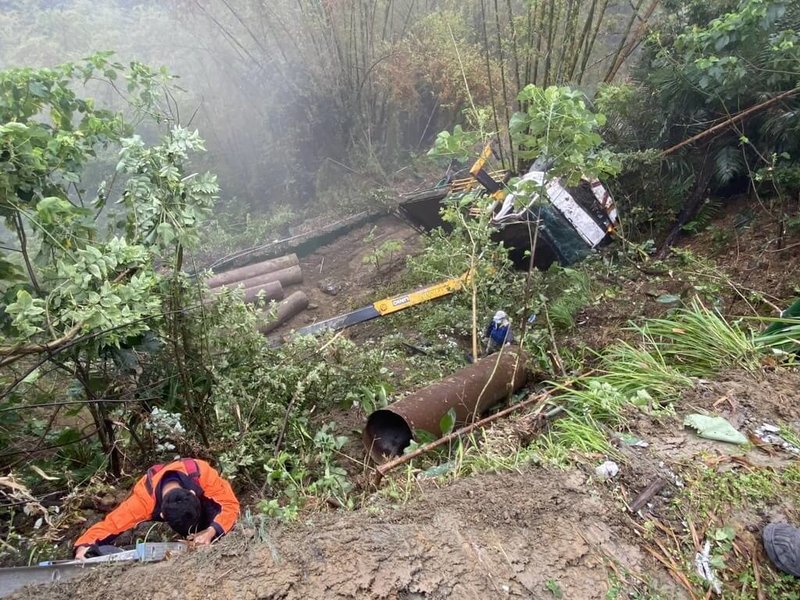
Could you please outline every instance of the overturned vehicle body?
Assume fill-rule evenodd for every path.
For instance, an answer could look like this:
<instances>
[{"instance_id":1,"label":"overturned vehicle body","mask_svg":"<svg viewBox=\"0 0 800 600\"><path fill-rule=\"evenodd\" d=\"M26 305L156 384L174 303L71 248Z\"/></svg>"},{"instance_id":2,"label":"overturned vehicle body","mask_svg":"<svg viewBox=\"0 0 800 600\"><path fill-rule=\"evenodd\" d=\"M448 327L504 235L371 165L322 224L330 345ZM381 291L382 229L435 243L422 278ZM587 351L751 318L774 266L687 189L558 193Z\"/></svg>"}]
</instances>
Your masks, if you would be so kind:
<instances>
[{"instance_id":1,"label":"overturned vehicle body","mask_svg":"<svg viewBox=\"0 0 800 600\"><path fill-rule=\"evenodd\" d=\"M509 250L510 257L519 267L528 267L527 251L531 250L534 266L544 270L554 263L568 265L583 259L592 251L609 241L617 220L617 211L612 196L600 181L583 179L575 186L568 186L556 178L549 179L545 171L535 164L526 174L508 186L496 182L509 179L506 171L497 171L477 177L456 180L446 185L408 197L399 206L399 213L416 228L427 231L438 227L449 228L440 215L442 204L472 190L480 183L492 205L491 223L496 229L494 240L503 242ZM492 182L498 187L492 190Z\"/></svg>"}]
</instances>

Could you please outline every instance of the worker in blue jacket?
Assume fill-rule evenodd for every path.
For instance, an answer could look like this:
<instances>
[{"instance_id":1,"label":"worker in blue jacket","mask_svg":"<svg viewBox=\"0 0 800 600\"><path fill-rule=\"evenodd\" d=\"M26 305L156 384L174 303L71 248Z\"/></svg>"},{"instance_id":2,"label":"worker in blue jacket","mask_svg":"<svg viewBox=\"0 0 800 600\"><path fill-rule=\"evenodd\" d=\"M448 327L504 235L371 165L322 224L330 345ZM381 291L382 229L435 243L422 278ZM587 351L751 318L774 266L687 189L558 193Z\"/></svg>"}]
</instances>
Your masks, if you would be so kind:
<instances>
[{"instance_id":1,"label":"worker in blue jacket","mask_svg":"<svg viewBox=\"0 0 800 600\"><path fill-rule=\"evenodd\" d=\"M490 354L497 351L502 346L513 342L513 336L509 316L503 311L499 309L495 314L492 320L487 327L484 335L487 339L486 354Z\"/></svg>"}]
</instances>

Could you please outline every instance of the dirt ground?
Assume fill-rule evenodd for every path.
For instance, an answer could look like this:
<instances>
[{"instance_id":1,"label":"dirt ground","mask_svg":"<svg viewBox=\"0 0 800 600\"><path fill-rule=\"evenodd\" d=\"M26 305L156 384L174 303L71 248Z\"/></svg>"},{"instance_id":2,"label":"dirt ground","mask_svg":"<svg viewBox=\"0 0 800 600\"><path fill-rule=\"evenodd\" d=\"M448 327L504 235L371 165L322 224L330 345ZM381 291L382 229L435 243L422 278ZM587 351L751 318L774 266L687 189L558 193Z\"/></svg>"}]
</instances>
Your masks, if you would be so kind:
<instances>
[{"instance_id":1,"label":"dirt ground","mask_svg":"<svg viewBox=\"0 0 800 600\"><path fill-rule=\"evenodd\" d=\"M273 335L281 336L293 330L370 304L384 297L385 288L397 271L403 267L407 256L415 254L421 250L422 245L419 233L404 221L395 216L388 216L358 228L300 260L304 280L302 284L286 289L287 295L296 290L302 290L309 297L309 309L291 319L277 329ZM365 262L365 258L390 239L402 242L402 248L377 267L371 263Z\"/></svg>"},{"instance_id":2,"label":"dirt ground","mask_svg":"<svg viewBox=\"0 0 800 600\"><path fill-rule=\"evenodd\" d=\"M613 562L635 572L652 568L651 560L638 549L634 538L622 524L618 507L586 488L586 477L575 471L558 477L538 468L519 473L486 475L456 482L450 486L424 494L401 509L371 514L363 511L340 515L321 515L301 526L271 529L264 543L249 542L241 535L231 536L217 547L152 566L95 570L79 581L50 586L45 596L52 599L81 598L88 600L109 598L110 585L131 597L160 599L177 598L297 599L313 598L415 599L473 598L547 598L547 580L557 581L566 598L602 599L608 587L606 563ZM16 598L42 598L42 590L33 590Z\"/></svg>"}]
</instances>

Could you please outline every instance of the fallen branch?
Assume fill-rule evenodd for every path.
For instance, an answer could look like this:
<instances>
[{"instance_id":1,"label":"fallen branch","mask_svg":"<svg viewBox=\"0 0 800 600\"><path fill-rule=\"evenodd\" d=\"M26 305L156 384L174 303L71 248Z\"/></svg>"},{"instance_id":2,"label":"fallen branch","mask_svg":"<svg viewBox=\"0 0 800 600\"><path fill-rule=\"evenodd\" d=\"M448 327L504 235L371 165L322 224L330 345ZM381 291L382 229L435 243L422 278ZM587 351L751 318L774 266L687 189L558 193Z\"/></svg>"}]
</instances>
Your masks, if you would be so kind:
<instances>
[{"instance_id":1,"label":"fallen branch","mask_svg":"<svg viewBox=\"0 0 800 600\"><path fill-rule=\"evenodd\" d=\"M650 483L636 498L630 505L630 512L635 514L645 506L650 499L663 489L667 482L662 478L659 477Z\"/></svg>"},{"instance_id":2,"label":"fallen branch","mask_svg":"<svg viewBox=\"0 0 800 600\"><path fill-rule=\"evenodd\" d=\"M643 547L659 562L666 568L670 576L689 593L691 600L699 600L695 593L692 585L674 561L647 545Z\"/></svg>"},{"instance_id":3,"label":"fallen branch","mask_svg":"<svg viewBox=\"0 0 800 600\"><path fill-rule=\"evenodd\" d=\"M385 474L394 468L445 444L456 438L466 434L489 423L504 417L520 409L538 402L543 403L551 397L549 391L531 397L521 402L450 433L434 441L424 445L409 453L389 461L377 467L375 482L377 486ZM552 418L564 410L562 407L557 407L542 416L546 419Z\"/></svg>"},{"instance_id":4,"label":"fallen branch","mask_svg":"<svg viewBox=\"0 0 800 600\"><path fill-rule=\"evenodd\" d=\"M800 93L800 88L794 88L778 95L766 101L744 110L734 115L722 122L663 151L660 155L661 158L665 157L685 146L712 135L727 127L731 124L753 114L794 95Z\"/></svg>"}]
</instances>

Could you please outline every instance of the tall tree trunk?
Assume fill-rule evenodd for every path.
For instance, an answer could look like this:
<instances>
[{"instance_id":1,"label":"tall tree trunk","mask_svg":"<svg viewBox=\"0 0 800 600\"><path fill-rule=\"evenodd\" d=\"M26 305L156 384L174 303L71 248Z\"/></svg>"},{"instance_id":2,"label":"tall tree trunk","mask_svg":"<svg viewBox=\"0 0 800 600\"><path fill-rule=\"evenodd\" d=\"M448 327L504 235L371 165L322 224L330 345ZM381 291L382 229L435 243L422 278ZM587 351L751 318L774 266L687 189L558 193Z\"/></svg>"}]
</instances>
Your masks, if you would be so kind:
<instances>
[{"instance_id":1,"label":"tall tree trunk","mask_svg":"<svg viewBox=\"0 0 800 600\"><path fill-rule=\"evenodd\" d=\"M705 200L707 190L713 175L713 161L707 146L702 154L703 160L696 174L695 181L691 191L687 197L681 210L657 253L657 258L664 258L670 248L679 237L684 226L696 217Z\"/></svg>"},{"instance_id":2,"label":"tall tree trunk","mask_svg":"<svg viewBox=\"0 0 800 600\"><path fill-rule=\"evenodd\" d=\"M606 80L610 82L616 75L618 71L627 59L634 51L641 41L645 33L650 18L661 0L654 0L651 4L642 19L636 31L613 66L610 77Z\"/></svg>"}]
</instances>

